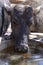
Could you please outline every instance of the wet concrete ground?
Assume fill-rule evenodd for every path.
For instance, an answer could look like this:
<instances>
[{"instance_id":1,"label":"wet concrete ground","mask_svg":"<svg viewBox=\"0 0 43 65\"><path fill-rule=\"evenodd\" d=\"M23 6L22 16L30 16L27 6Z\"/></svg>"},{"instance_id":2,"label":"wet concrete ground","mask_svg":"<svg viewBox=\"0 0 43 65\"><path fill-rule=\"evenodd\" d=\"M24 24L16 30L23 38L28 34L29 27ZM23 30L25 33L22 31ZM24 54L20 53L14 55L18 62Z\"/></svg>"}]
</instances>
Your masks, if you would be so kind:
<instances>
[{"instance_id":1,"label":"wet concrete ground","mask_svg":"<svg viewBox=\"0 0 43 65\"><path fill-rule=\"evenodd\" d=\"M43 65L43 55L40 54L34 54L32 53L31 55L29 53L21 53L21 54L19 54L14 52L15 51L9 48L9 49L3 50L3 52L0 52L0 65ZM10 49L10 50L9 49Z\"/></svg>"},{"instance_id":2,"label":"wet concrete ground","mask_svg":"<svg viewBox=\"0 0 43 65\"><path fill-rule=\"evenodd\" d=\"M42 49L41 49L42 51L41 52L40 51L38 51L38 49L37 49L38 47L36 48L36 50L34 49L35 46L34 45L39 44L39 42L36 42L36 41L30 41L30 44L32 44L31 47L30 51L32 51L31 54L28 53L27 54L21 53L21 54L19 54L14 52L14 48L10 47L7 48L7 49L5 49L4 50L0 52L0 65L43 65L43 54L42 53L43 53L43 46L42 46ZM30 37L31 40L33 38L33 39L36 38L35 40L40 39L41 37L43 37L43 33L39 34L38 33L31 33L31 35L30 35L31 37ZM37 51L38 53L36 53ZM40 49L40 47L39 48ZM33 35L33 36L32 35ZM40 40L39 40L40 41ZM41 43L41 42L40 42ZM2 47L3 47L3 46ZM32 46L33 46L33 47Z\"/></svg>"},{"instance_id":3,"label":"wet concrete ground","mask_svg":"<svg viewBox=\"0 0 43 65\"><path fill-rule=\"evenodd\" d=\"M32 59L29 58L25 59L24 57L24 60L21 56L13 56L11 57L11 55L9 60L8 58L4 59L6 58L0 59L0 65L43 65L43 58L34 59L30 58ZM15 62L15 57L17 58ZM17 61L17 59L18 59L18 60Z\"/></svg>"}]
</instances>

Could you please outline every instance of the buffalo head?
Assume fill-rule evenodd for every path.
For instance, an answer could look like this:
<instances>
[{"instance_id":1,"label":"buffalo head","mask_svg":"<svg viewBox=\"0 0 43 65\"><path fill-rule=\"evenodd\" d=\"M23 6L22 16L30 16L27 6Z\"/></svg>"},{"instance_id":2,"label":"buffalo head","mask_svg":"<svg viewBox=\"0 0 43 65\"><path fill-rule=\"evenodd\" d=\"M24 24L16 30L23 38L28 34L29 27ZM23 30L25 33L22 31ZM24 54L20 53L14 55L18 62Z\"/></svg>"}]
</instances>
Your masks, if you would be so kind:
<instances>
[{"instance_id":1,"label":"buffalo head","mask_svg":"<svg viewBox=\"0 0 43 65\"><path fill-rule=\"evenodd\" d=\"M34 16L32 16L38 13L40 8L38 9L39 8L33 9L32 8L32 7L28 5L19 4L15 4L17 5L14 5L13 9L12 7L6 9L8 14L10 15L11 15L11 22L12 34L15 41L14 47L15 51L18 51L27 52L29 48L28 45L29 41L27 40L29 39L28 36L30 31L29 28L33 23L34 25ZM36 12L35 13L35 11L36 11ZM9 13L10 13L11 14L9 14Z\"/></svg>"},{"instance_id":2,"label":"buffalo head","mask_svg":"<svg viewBox=\"0 0 43 65\"><path fill-rule=\"evenodd\" d=\"M27 5L18 4L13 8L11 16L11 25L13 38L15 39L15 45L14 49L17 51L27 52L29 48L28 44L29 42L28 41L29 37L28 36L30 32L29 28L33 22L33 12L32 7Z\"/></svg>"}]
</instances>

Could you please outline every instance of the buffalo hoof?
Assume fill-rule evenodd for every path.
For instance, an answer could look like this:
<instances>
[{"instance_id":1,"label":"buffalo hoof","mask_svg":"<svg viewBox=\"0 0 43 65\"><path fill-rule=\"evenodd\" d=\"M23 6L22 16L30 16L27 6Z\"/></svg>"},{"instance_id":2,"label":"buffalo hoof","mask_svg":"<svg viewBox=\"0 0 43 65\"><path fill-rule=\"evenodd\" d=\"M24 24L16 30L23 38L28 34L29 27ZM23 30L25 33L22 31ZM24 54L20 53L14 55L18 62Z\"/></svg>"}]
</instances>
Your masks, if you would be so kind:
<instances>
[{"instance_id":1,"label":"buffalo hoof","mask_svg":"<svg viewBox=\"0 0 43 65\"><path fill-rule=\"evenodd\" d=\"M26 44L24 45L16 45L14 46L14 50L17 52L23 53L27 53L28 51L28 45Z\"/></svg>"}]
</instances>

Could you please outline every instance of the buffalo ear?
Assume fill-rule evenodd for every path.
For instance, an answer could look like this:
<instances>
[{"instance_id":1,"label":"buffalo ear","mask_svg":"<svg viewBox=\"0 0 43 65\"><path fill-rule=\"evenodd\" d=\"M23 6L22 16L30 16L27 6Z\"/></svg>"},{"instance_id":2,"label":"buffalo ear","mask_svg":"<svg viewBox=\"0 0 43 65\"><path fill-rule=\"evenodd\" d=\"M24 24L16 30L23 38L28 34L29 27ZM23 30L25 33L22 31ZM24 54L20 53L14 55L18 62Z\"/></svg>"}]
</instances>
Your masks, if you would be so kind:
<instances>
[{"instance_id":1,"label":"buffalo ear","mask_svg":"<svg viewBox=\"0 0 43 65\"><path fill-rule=\"evenodd\" d=\"M10 16L11 16L11 9L9 9L5 7L3 8L6 13Z\"/></svg>"},{"instance_id":2,"label":"buffalo ear","mask_svg":"<svg viewBox=\"0 0 43 65\"><path fill-rule=\"evenodd\" d=\"M10 6L5 4L4 7L4 8L8 15L11 15L11 13L16 4L10 4Z\"/></svg>"},{"instance_id":3,"label":"buffalo ear","mask_svg":"<svg viewBox=\"0 0 43 65\"><path fill-rule=\"evenodd\" d=\"M4 11L9 15L11 15L11 10L5 7L2 7L3 12Z\"/></svg>"},{"instance_id":4,"label":"buffalo ear","mask_svg":"<svg viewBox=\"0 0 43 65\"><path fill-rule=\"evenodd\" d=\"M35 15L39 13L41 8L41 6L38 7L33 9L33 14L35 14Z\"/></svg>"}]
</instances>

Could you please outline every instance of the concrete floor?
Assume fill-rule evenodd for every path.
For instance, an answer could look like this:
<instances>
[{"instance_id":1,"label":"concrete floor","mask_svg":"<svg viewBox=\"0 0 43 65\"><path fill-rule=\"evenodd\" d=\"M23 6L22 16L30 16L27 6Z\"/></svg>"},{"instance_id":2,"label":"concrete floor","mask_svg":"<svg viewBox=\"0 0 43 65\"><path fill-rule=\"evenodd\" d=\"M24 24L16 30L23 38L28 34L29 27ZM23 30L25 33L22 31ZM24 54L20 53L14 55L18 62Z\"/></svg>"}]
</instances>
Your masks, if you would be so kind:
<instances>
[{"instance_id":1,"label":"concrete floor","mask_svg":"<svg viewBox=\"0 0 43 65\"><path fill-rule=\"evenodd\" d=\"M0 60L0 65L43 65L43 59L39 58L41 59L36 59L32 60L31 58L31 60L27 59L25 59L15 64L16 63L10 63L6 61L2 60ZM13 60L13 62L14 62L14 61Z\"/></svg>"}]
</instances>

